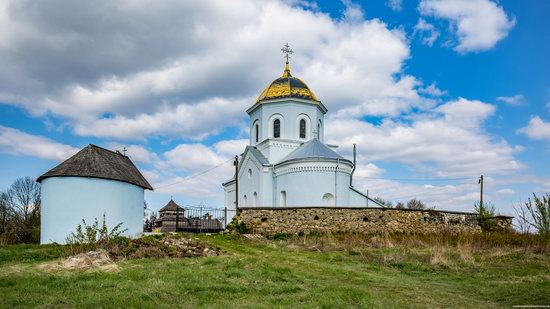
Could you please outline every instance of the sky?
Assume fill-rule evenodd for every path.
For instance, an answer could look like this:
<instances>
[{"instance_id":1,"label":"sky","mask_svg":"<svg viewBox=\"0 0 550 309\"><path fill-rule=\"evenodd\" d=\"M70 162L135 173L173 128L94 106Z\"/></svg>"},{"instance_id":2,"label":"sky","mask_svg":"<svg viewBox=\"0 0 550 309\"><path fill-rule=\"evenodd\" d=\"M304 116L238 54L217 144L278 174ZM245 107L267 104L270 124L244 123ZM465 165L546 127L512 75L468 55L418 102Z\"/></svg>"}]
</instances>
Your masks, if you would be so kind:
<instances>
[{"instance_id":1,"label":"sky","mask_svg":"<svg viewBox=\"0 0 550 309\"><path fill-rule=\"evenodd\" d=\"M352 145L357 143L358 163L354 185L358 190L395 202L417 198L437 209L471 211L479 196L478 176L485 175L484 200L493 203L499 213L513 215L513 206L534 194L550 192L550 1L520 1L462 0L301 1L297 0L171 1L94 1L46 0L40 1L0 0L0 190L5 189L18 177L38 177L90 143L114 150L127 149L127 153L156 190L145 194L150 208L158 211L172 196L180 205L223 207L222 183L233 176L232 156L243 152L250 133L246 109L254 104L261 91L284 71L284 57L280 50L287 41L294 51L290 64L293 75L303 79L327 108L325 142L338 145L338 153L351 159Z\"/></svg>"}]
</instances>

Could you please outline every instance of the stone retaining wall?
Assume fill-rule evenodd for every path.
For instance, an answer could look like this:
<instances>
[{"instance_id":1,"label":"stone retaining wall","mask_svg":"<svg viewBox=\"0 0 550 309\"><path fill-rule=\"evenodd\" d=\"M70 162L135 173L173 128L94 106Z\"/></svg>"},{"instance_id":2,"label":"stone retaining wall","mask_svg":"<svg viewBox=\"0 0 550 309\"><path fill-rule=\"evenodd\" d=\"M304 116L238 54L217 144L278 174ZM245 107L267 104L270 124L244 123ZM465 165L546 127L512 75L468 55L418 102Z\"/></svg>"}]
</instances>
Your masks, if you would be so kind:
<instances>
[{"instance_id":1,"label":"stone retaining wall","mask_svg":"<svg viewBox=\"0 0 550 309\"><path fill-rule=\"evenodd\" d=\"M453 212L449 211L397 209L383 208L357 208L323 207L295 207L291 208L239 208L235 218L239 224L243 224L252 232L271 235L281 233L342 232L383 233L416 233L423 234L438 233L444 231L452 233L471 233L481 232L478 215L474 213ZM499 216L491 219L498 230L512 230L512 217Z\"/></svg>"}]
</instances>

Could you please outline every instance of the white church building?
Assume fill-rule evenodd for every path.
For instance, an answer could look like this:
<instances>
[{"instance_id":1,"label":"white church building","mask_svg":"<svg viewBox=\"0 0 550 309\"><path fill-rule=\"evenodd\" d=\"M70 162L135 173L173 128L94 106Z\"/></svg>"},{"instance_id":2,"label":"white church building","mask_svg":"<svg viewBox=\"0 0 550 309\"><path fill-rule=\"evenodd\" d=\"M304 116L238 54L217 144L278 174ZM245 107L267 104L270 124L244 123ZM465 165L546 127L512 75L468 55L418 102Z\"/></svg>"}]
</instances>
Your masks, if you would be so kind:
<instances>
[{"instance_id":1,"label":"white church building","mask_svg":"<svg viewBox=\"0 0 550 309\"><path fill-rule=\"evenodd\" d=\"M324 119L327 109L303 81L291 75L287 57L286 66L283 75L272 82L258 97L255 104L246 111L250 117L250 144L246 147L238 165L238 176L224 183L225 207L229 208L242 207L290 207L321 206L364 207L376 203L351 186L354 163L340 155L324 143ZM287 44L282 52L292 53ZM236 202L238 191L238 205Z\"/></svg>"}]
</instances>

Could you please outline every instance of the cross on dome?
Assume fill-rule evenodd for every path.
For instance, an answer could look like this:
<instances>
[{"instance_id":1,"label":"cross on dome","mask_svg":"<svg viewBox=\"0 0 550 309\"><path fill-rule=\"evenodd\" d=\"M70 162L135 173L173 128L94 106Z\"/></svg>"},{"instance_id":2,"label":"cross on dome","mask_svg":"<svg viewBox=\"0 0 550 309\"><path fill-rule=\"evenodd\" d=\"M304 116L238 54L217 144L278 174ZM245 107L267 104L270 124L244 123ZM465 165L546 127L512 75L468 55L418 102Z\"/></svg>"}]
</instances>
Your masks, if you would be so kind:
<instances>
[{"instance_id":1,"label":"cross on dome","mask_svg":"<svg viewBox=\"0 0 550 309\"><path fill-rule=\"evenodd\" d=\"M288 43L286 43L281 50L285 55L287 65L289 62L289 58L291 58L291 55L294 53L292 49L290 49L290 47Z\"/></svg>"}]
</instances>

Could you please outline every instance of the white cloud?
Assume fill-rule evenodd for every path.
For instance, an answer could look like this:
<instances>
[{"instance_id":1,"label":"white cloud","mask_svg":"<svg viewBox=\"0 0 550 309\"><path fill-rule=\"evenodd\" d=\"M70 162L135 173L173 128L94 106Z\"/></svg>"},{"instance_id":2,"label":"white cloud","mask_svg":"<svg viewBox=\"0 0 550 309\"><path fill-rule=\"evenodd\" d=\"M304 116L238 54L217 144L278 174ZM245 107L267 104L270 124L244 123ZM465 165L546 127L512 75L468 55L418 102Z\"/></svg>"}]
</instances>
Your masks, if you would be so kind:
<instances>
[{"instance_id":1,"label":"white cloud","mask_svg":"<svg viewBox=\"0 0 550 309\"><path fill-rule=\"evenodd\" d=\"M234 170L232 159L236 153L240 154L249 140L222 140L209 147L202 144L180 144L164 154L165 164L159 173L163 175L157 185L160 189L157 191L163 193L180 194L187 197L200 198L218 203L220 203L223 198L221 183L227 181L233 176ZM184 171L188 176L178 176L177 170ZM169 185L175 183L175 185Z\"/></svg>"},{"instance_id":2,"label":"white cloud","mask_svg":"<svg viewBox=\"0 0 550 309\"><path fill-rule=\"evenodd\" d=\"M402 11L403 8L402 5L403 0L387 0L386 3L386 5L392 9L394 11Z\"/></svg>"},{"instance_id":3,"label":"white cloud","mask_svg":"<svg viewBox=\"0 0 550 309\"><path fill-rule=\"evenodd\" d=\"M71 1L49 0L37 2L4 1L0 7L0 27L2 35L0 46L0 65L5 73L0 76L0 101L24 107L35 116L51 115L67 121L79 135L143 140L150 135L182 136L186 138L200 140L242 120L244 107L252 104L262 88L283 71L280 46L288 40L295 52L291 65L293 73L306 81L332 112L360 105L358 112L379 115L394 115L416 108L424 108L425 104L414 88L419 84L413 76L402 75L402 67L410 55L406 36L401 30L391 29L379 19L365 20L361 8L347 1L343 19L333 19L321 12L308 10L292 1L185 1L171 0L156 4L146 0L121 2L103 1L79 5ZM226 115L223 121L216 115L204 114L206 101L214 104L215 114ZM204 126L207 122L217 123L215 128ZM213 103L223 97L226 103ZM61 11L72 13L59 15Z\"/></svg>"},{"instance_id":4,"label":"white cloud","mask_svg":"<svg viewBox=\"0 0 550 309\"><path fill-rule=\"evenodd\" d=\"M231 100L219 98L215 98L193 105L179 105L174 108L167 106L152 114L142 113L134 117L128 117L120 115L100 119L84 120L75 125L75 134L86 136L109 137L130 140L144 140L152 135L167 135L183 139L200 140L217 133L223 128L231 126L237 126L246 105L246 100Z\"/></svg>"},{"instance_id":5,"label":"white cloud","mask_svg":"<svg viewBox=\"0 0 550 309\"><path fill-rule=\"evenodd\" d=\"M364 13L360 5L354 3L350 0L342 0L343 5L344 3L345 9L343 13L343 19L347 22L354 24L364 21Z\"/></svg>"},{"instance_id":6,"label":"white cloud","mask_svg":"<svg viewBox=\"0 0 550 309\"><path fill-rule=\"evenodd\" d=\"M422 43L428 46L432 46L435 41L436 41L440 34L440 33L435 27L435 26L425 21L424 19L420 18L417 23L414 27L413 34L413 36L418 34L421 38L422 39Z\"/></svg>"},{"instance_id":7,"label":"white cloud","mask_svg":"<svg viewBox=\"0 0 550 309\"><path fill-rule=\"evenodd\" d=\"M518 94L510 97L500 96L496 98L496 100L503 102L508 105L513 106L522 106L526 104L525 98L522 94Z\"/></svg>"},{"instance_id":8,"label":"white cloud","mask_svg":"<svg viewBox=\"0 0 550 309\"><path fill-rule=\"evenodd\" d=\"M457 52L462 53L487 50L493 48L497 42L501 40L507 36L509 31L514 27L516 22L514 17L510 18L506 13L502 7L489 0L422 0L419 5L419 10L422 15L448 20L451 24L451 29L456 35L458 39L458 43L454 48Z\"/></svg>"},{"instance_id":9,"label":"white cloud","mask_svg":"<svg viewBox=\"0 0 550 309\"><path fill-rule=\"evenodd\" d=\"M142 146L138 145L130 145L132 144L127 145L118 143L109 143L108 148L112 150L117 150L122 153L126 147L126 154L132 161L137 162L148 164L152 163L155 161L159 160L157 154Z\"/></svg>"},{"instance_id":10,"label":"white cloud","mask_svg":"<svg viewBox=\"0 0 550 309\"><path fill-rule=\"evenodd\" d=\"M386 119L379 125L374 125L360 120L335 118L327 120L326 138L329 143L340 144L343 151L349 156L352 144L356 143L361 157L373 161L395 162L402 163L439 177L455 176L460 177L470 177L484 173L501 174L508 174L519 170L523 167L513 156L522 148L510 146L505 140L491 138L489 134L483 131L482 125L487 118L494 114L496 108L492 105L478 101L461 98L442 105L435 109L433 113L410 123L401 123Z\"/></svg>"},{"instance_id":11,"label":"white cloud","mask_svg":"<svg viewBox=\"0 0 550 309\"><path fill-rule=\"evenodd\" d=\"M510 188L503 188L505 189L500 189L494 192L493 194L498 195L512 195L516 194L516 191Z\"/></svg>"},{"instance_id":12,"label":"white cloud","mask_svg":"<svg viewBox=\"0 0 550 309\"><path fill-rule=\"evenodd\" d=\"M426 87L417 89L419 90L417 91L422 94L429 95L434 97L438 97L443 96L448 94L448 92L444 90L439 89L436 85L435 83L432 83Z\"/></svg>"},{"instance_id":13,"label":"white cloud","mask_svg":"<svg viewBox=\"0 0 550 309\"><path fill-rule=\"evenodd\" d=\"M517 132L525 134L530 138L534 140L543 140L550 141L550 123L543 120L538 116L532 116L527 126L522 128Z\"/></svg>"},{"instance_id":14,"label":"white cloud","mask_svg":"<svg viewBox=\"0 0 550 309\"><path fill-rule=\"evenodd\" d=\"M79 149L75 148L71 146L56 142L46 137L29 134L16 129L5 127L0 125L0 152L16 155L30 156L37 157L49 160L60 161L64 160L76 153Z\"/></svg>"}]
</instances>

